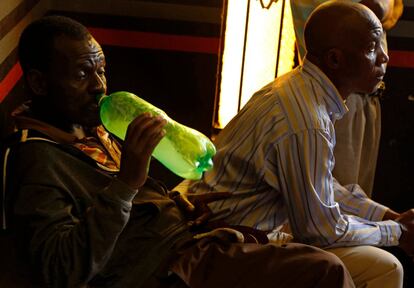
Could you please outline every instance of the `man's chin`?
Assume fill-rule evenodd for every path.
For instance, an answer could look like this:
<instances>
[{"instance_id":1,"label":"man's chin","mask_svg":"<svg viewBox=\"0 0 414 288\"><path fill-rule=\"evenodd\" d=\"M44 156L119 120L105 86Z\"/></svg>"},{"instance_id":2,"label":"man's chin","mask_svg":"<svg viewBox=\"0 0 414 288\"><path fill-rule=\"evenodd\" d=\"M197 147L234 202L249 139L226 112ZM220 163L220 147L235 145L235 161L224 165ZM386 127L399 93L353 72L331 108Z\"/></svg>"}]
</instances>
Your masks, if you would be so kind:
<instances>
[{"instance_id":1,"label":"man's chin","mask_svg":"<svg viewBox=\"0 0 414 288\"><path fill-rule=\"evenodd\" d=\"M371 92L370 92L366 94L374 95L378 95L384 91L385 89L385 83L382 81L380 81L377 85L376 84L374 88L373 88Z\"/></svg>"},{"instance_id":2,"label":"man's chin","mask_svg":"<svg viewBox=\"0 0 414 288\"><path fill-rule=\"evenodd\" d=\"M384 83L382 80L374 85L365 89L361 89L360 91L356 91L357 93L362 94L376 94L379 90L383 90L384 84Z\"/></svg>"}]
</instances>

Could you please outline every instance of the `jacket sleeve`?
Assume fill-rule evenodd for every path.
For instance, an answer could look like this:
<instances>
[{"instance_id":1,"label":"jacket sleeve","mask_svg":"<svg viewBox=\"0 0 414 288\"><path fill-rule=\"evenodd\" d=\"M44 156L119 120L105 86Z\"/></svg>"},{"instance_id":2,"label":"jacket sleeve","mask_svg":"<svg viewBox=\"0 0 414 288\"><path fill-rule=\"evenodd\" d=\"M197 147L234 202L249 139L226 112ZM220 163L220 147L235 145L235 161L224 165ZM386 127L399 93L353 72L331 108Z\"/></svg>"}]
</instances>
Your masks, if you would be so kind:
<instances>
[{"instance_id":1,"label":"jacket sleeve","mask_svg":"<svg viewBox=\"0 0 414 288\"><path fill-rule=\"evenodd\" d=\"M136 192L115 178L101 187L98 185L95 192L90 194L90 199L77 196L86 191L72 191L86 189L81 183L86 178L76 177L84 164L68 169L73 159L61 159L53 153L54 149L50 144L45 145L37 144L24 144L15 152L13 173L19 178L17 195L14 206L14 213L17 220L17 231L21 231L32 267L35 267L37 274L47 286L58 287L73 287L86 283L98 273L107 262L111 255L117 240L128 220L132 206L131 202Z\"/></svg>"}]
</instances>

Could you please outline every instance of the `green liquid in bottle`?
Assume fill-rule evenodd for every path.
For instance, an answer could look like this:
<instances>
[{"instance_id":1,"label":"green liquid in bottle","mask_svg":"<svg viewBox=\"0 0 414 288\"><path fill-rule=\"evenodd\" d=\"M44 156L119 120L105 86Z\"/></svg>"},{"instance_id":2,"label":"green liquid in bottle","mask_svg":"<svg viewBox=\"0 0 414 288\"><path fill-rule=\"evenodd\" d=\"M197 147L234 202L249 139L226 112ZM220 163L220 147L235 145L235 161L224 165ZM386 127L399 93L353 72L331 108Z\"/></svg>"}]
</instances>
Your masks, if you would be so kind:
<instances>
[{"instance_id":1,"label":"green liquid in bottle","mask_svg":"<svg viewBox=\"0 0 414 288\"><path fill-rule=\"evenodd\" d=\"M149 112L153 115L162 115L167 121L165 128L166 134L154 150L153 156L174 173L183 178L196 180L201 178L203 172L213 168L212 158L216 152L215 146L206 136L196 130L183 125L169 118L165 112L133 94L128 92L120 91L107 96L103 95L99 100L100 112L100 116L103 124L107 130L122 139L125 139L127 128L130 122L139 115L145 112Z\"/></svg>"}]
</instances>

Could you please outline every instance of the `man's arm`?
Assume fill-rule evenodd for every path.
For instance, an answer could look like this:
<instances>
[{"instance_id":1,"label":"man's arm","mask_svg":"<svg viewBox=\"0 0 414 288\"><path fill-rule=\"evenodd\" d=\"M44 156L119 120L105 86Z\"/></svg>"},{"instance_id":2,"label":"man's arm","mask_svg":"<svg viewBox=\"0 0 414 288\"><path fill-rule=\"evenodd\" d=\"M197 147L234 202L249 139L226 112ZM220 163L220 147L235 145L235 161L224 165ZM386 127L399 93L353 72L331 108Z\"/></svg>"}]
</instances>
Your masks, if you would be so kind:
<instances>
[{"instance_id":1,"label":"man's arm","mask_svg":"<svg viewBox=\"0 0 414 288\"><path fill-rule=\"evenodd\" d=\"M385 219L384 215L389 214L390 209L387 207L376 202L369 198L358 184L351 184L343 186L333 177L333 187L335 200L340 205L341 211L348 214L353 215L369 220L373 221L390 220L395 220L390 218Z\"/></svg>"},{"instance_id":2,"label":"man's arm","mask_svg":"<svg viewBox=\"0 0 414 288\"><path fill-rule=\"evenodd\" d=\"M390 209L385 213L383 220L393 220L398 222L401 226L402 233L399 241L399 245L414 262L414 209L410 209L402 213L398 213Z\"/></svg>"},{"instance_id":3,"label":"man's arm","mask_svg":"<svg viewBox=\"0 0 414 288\"><path fill-rule=\"evenodd\" d=\"M401 225L402 229L402 234L400 238L400 242L399 245L407 254L414 262L414 209L410 209L410 210L400 214L398 218L396 220Z\"/></svg>"},{"instance_id":4,"label":"man's arm","mask_svg":"<svg viewBox=\"0 0 414 288\"><path fill-rule=\"evenodd\" d=\"M107 262L111 255L119 235L123 230L128 220L131 207L131 201L136 192L117 180L96 187L92 184L84 185L83 181L90 181L87 176L100 178L104 177L91 173L95 170L87 164L77 166L77 172L71 172L70 168L80 161L71 157L61 157L67 153L48 143L25 143L13 151L13 175L19 179L17 197L14 207L14 213L17 219L16 228L21 236L20 240L29 253L30 260L36 271L37 276L53 287L73 287L85 283L98 273Z\"/></svg>"},{"instance_id":5,"label":"man's arm","mask_svg":"<svg viewBox=\"0 0 414 288\"><path fill-rule=\"evenodd\" d=\"M339 205L334 199L332 170L333 166L333 145L328 134L320 130L312 130L299 133L287 138L277 145L279 159L278 163L282 189L285 193L285 200L290 223L294 237L302 242L322 247L329 247L363 245L373 245L384 246L397 245L401 232L399 224L393 221L372 221L345 214L341 210Z\"/></svg>"},{"instance_id":6,"label":"man's arm","mask_svg":"<svg viewBox=\"0 0 414 288\"><path fill-rule=\"evenodd\" d=\"M20 146L15 159L13 175L19 175L19 190L14 209L24 236L33 266L39 269L39 275L47 285L54 287L76 287L89 282L106 264L110 258L120 235L129 219L133 198L146 180L150 156L154 148L163 136L164 120L144 114L133 121L128 131L121 162L121 171L119 177L111 179L107 176L103 176L88 164L49 143L25 143Z\"/></svg>"}]
</instances>

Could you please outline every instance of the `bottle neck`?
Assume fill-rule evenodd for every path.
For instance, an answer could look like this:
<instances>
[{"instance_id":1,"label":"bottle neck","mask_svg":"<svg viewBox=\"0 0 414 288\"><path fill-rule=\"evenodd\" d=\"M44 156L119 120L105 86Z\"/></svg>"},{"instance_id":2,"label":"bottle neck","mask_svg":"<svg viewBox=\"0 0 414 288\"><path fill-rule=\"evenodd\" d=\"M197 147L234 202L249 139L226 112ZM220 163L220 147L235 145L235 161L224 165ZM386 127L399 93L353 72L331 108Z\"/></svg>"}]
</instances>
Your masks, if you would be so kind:
<instances>
[{"instance_id":1,"label":"bottle neck","mask_svg":"<svg viewBox=\"0 0 414 288\"><path fill-rule=\"evenodd\" d=\"M101 106L102 100L106 98L107 97L109 96L107 95L106 95L102 93L102 94L97 95L96 97L97 103L98 101L98 106Z\"/></svg>"}]
</instances>

